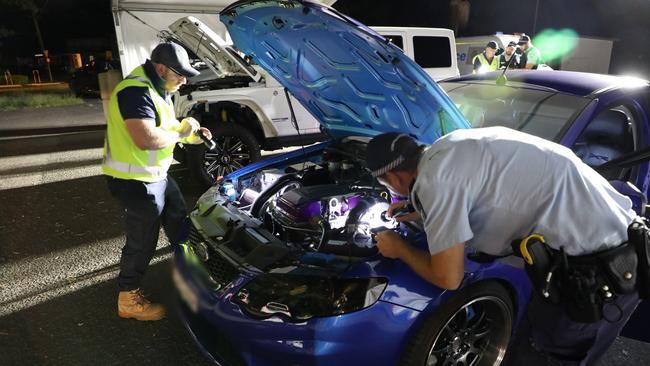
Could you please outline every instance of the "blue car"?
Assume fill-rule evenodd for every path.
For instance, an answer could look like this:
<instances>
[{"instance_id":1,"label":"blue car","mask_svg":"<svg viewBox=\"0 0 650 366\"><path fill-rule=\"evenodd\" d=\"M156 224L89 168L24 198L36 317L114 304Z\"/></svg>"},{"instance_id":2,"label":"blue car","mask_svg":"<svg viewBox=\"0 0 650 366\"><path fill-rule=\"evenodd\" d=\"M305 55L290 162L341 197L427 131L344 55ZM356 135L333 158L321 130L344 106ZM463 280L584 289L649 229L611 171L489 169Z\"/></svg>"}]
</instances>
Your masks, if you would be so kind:
<instances>
[{"instance_id":1,"label":"blue car","mask_svg":"<svg viewBox=\"0 0 650 366\"><path fill-rule=\"evenodd\" d=\"M530 71L508 71L505 86L495 83L501 73L491 73L464 76L445 80L439 84L445 90L473 127L504 126L528 133L559 143L572 149L585 163L598 170L611 181L630 182L647 195L650 177L647 163L623 167L609 162L635 153L650 146L650 128L648 112L650 108L650 88L648 82L640 79L578 72L558 71L529 72ZM608 162L607 169L601 166Z\"/></svg>"},{"instance_id":2,"label":"blue car","mask_svg":"<svg viewBox=\"0 0 650 366\"><path fill-rule=\"evenodd\" d=\"M374 232L387 229L396 231L413 245L425 249L427 240L417 223L399 224L384 215L390 203L400 199L377 183L365 169L366 143L376 134L395 130L412 135L423 143L430 143L451 130L486 124L488 111L507 117L520 90L549 93L542 98L526 100L533 104L512 119L523 122L511 126L535 134L531 122L537 114L558 126L554 136L543 135L566 144L563 138L576 129L584 129L601 108L602 93L629 94L612 86L616 78L591 81L584 86L550 73L524 81L508 75L511 81L499 87L505 97L502 111L490 107L468 120L459 110L469 114L471 93L455 99L454 91L490 83L489 77L451 80L442 84L452 98L398 48L363 25L327 7L304 1L290 0L240 1L223 10L220 16L238 48L282 83L319 121L332 140L267 159L231 173L201 196L189 217L188 238L175 249L173 278L182 301L181 310L187 328L208 358L221 365L400 365L499 364L505 355L512 334L524 312L532 288L518 258L498 259L467 251L464 280L458 290L444 290L427 283L401 261L380 257L373 241ZM584 142L584 158L612 160L622 151L603 153L614 146L602 146L574 136L572 146ZM639 131L633 133L631 140L643 147L648 135L646 115L636 111L637 102L622 111L636 117ZM618 174L636 184L647 179L647 165ZM565 108L576 107L574 114L545 105L546 101L567 98ZM584 94L557 91L567 84ZM496 90L487 100L497 103L500 96ZM621 184L621 188L633 191L633 187Z\"/></svg>"}]
</instances>

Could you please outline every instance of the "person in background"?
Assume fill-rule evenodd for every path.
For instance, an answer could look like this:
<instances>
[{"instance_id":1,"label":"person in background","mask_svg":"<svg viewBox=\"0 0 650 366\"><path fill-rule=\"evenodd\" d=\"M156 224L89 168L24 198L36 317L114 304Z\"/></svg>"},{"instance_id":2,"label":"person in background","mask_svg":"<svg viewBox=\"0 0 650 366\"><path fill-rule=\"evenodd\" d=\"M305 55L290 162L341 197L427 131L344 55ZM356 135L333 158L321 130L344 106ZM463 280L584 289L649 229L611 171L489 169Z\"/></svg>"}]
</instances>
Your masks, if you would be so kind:
<instances>
[{"instance_id":1,"label":"person in background","mask_svg":"<svg viewBox=\"0 0 650 366\"><path fill-rule=\"evenodd\" d=\"M499 57L499 69L504 69L507 67L511 69L516 69L520 67L519 65L520 59L520 55L516 53L517 43L511 40L506 47L503 53Z\"/></svg>"},{"instance_id":2,"label":"person in background","mask_svg":"<svg viewBox=\"0 0 650 366\"><path fill-rule=\"evenodd\" d=\"M158 320L164 317L166 311L162 305L152 303L145 298L140 289L140 284L157 246L161 223L172 245L179 240L181 225L187 213L183 197L173 178L166 176L173 159L173 149L177 142L196 144L203 142L197 134L200 130L206 138L211 139L211 133L192 118L177 121L170 93L177 91L187 81L187 77L195 76L200 73L192 68L186 50L180 45L173 43L161 43L152 51L150 59L132 71L113 91L109 105L102 171L106 177L109 190L122 206L126 216L126 243L122 250L118 280L119 291L117 307L119 317L140 320Z\"/></svg>"},{"instance_id":3,"label":"person in background","mask_svg":"<svg viewBox=\"0 0 650 366\"><path fill-rule=\"evenodd\" d=\"M544 63L541 53L538 48L534 47L531 40L529 36L523 33L518 41L518 44L521 49L523 53L520 59L520 68L529 70L533 69L537 69L539 65Z\"/></svg>"},{"instance_id":4,"label":"person in background","mask_svg":"<svg viewBox=\"0 0 650 366\"><path fill-rule=\"evenodd\" d=\"M499 66L499 58L496 54L497 48L497 44L495 41L491 41L486 44L485 51L473 57L473 74L492 71L496 71Z\"/></svg>"}]
</instances>

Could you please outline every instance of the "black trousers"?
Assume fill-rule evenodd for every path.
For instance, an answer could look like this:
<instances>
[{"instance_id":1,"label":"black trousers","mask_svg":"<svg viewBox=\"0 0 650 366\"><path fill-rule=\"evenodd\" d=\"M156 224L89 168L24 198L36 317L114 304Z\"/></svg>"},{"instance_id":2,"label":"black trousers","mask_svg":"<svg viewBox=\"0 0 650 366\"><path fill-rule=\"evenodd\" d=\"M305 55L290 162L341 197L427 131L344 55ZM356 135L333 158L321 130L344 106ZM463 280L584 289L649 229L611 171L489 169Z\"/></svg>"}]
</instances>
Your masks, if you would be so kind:
<instances>
[{"instance_id":1,"label":"black trousers","mask_svg":"<svg viewBox=\"0 0 650 366\"><path fill-rule=\"evenodd\" d=\"M172 245L178 244L179 232L182 223L187 214L184 199L175 181L170 177L157 182L149 183L133 180L125 180L106 176L109 190L114 197L118 199L125 212L126 243L122 250L118 283L120 291L129 291L140 287L140 283L153 256L158 242L161 223Z\"/></svg>"},{"instance_id":2,"label":"black trousers","mask_svg":"<svg viewBox=\"0 0 650 366\"><path fill-rule=\"evenodd\" d=\"M606 318L594 323L581 323L572 321L568 316L562 305L547 304L539 295L533 294L528 306L527 313L509 349L511 350L506 358L506 365L573 365L588 366L595 365L615 340L639 303L638 293L634 293L626 295L619 295L613 302L606 304L603 310Z\"/></svg>"}]
</instances>

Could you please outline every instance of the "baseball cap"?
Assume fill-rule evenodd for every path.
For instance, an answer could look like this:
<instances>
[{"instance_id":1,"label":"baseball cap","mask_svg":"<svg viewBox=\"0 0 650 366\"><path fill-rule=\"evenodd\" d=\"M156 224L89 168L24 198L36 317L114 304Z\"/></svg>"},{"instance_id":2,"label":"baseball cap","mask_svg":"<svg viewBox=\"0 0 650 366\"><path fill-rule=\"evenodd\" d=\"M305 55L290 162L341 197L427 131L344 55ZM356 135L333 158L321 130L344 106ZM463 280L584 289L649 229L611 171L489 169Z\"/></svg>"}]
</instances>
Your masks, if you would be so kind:
<instances>
[{"instance_id":1,"label":"baseball cap","mask_svg":"<svg viewBox=\"0 0 650 366\"><path fill-rule=\"evenodd\" d=\"M511 47L516 47L517 45L517 43L513 41L510 41L507 46L509 47L513 46Z\"/></svg>"},{"instance_id":2,"label":"baseball cap","mask_svg":"<svg viewBox=\"0 0 650 366\"><path fill-rule=\"evenodd\" d=\"M157 45L152 52L150 58L152 62L162 64L168 67L177 73L186 77L191 77L199 75L200 72L196 70L191 66L187 52L183 47L175 43L169 42L165 42Z\"/></svg>"},{"instance_id":3,"label":"baseball cap","mask_svg":"<svg viewBox=\"0 0 650 366\"><path fill-rule=\"evenodd\" d=\"M390 171L399 167L408 157L418 152L419 145L413 138L406 134L395 132L391 132L375 136L368 144L366 152L367 160L367 168L370 170L373 177L381 176Z\"/></svg>"},{"instance_id":4,"label":"baseball cap","mask_svg":"<svg viewBox=\"0 0 650 366\"><path fill-rule=\"evenodd\" d=\"M494 41L489 41L486 46L486 48L488 48L497 49L498 47L496 42Z\"/></svg>"},{"instance_id":5,"label":"baseball cap","mask_svg":"<svg viewBox=\"0 0 650 366\"><path fill-rule=\"evenodd\" d=\"M530 42L530 37L524 34L522 34L519 39L518 42L519 45L524 44L526 44Z\"/></svg>"}]
</instances>

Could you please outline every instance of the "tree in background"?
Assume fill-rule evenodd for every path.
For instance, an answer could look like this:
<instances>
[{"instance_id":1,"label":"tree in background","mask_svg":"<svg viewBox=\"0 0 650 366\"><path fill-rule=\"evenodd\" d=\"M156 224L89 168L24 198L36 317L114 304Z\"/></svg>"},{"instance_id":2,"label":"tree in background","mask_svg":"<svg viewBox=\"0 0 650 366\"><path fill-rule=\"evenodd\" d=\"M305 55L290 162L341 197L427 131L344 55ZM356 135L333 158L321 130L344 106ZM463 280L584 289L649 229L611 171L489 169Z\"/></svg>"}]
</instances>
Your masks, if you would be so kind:
<instances>
[{"instance_id":1,"label":"tree in background","mask_svg":"<svg viewBox=\"0 0 650 366\"><path fill-rule=\"evenodd\" d=\"M10 7L28 12L32 20L39 45L39 47L45 58L49 79L51 83L53 80L49 59L42 37L39 24L39 17L41 13L46 7L49 0L44 0L40 1L36 0L0 0L0 7Z\"/></svg>"}]
</instances>

